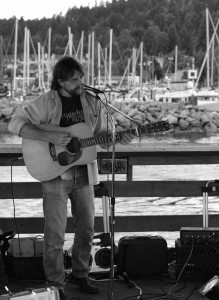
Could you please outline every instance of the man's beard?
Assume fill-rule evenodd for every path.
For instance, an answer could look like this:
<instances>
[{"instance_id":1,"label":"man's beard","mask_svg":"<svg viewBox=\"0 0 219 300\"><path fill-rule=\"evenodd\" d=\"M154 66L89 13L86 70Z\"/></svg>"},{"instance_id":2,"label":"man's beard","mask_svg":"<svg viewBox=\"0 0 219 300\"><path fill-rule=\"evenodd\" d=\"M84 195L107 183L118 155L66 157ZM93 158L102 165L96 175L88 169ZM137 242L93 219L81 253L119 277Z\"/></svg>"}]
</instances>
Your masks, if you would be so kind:
<instances>
[{"instance_id":1,"label":"man's beard","mask_svg":"<svg viewBox=\"0 0 219 300\"><path fill-rule=\"evenodd\" d=\"M82 94L82 89L79 85L79 87L77 87L71 90L69 90L63 87L63 88L69 95L73 96L77 96Z\"/></svg>"}]
</instances>

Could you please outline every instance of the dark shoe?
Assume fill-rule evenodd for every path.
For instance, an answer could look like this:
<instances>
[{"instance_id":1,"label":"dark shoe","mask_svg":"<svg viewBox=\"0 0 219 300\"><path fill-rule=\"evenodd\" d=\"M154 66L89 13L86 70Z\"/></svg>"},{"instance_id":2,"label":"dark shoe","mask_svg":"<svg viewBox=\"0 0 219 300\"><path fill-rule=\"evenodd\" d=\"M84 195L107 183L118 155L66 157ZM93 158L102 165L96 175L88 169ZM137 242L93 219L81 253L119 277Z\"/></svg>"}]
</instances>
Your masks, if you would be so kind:
<instances>
[{"instance_id":1,"label":"dark shoe","mask_svg":"<svg viewBox=\"0 0 219 300\"><path fill-rule=\"evenodd\" d=\"M77 278L71 273L69 276L68 282L73 284L78 285L81 290L82 291L89 294L95 294L99 293L99 291L97 287L91 282L90 281L88 277Z\"/></svg>"},{"instance_id":2,"label":"dark shoe","mask_svg":"<svg viewBox=\"0 0 219 300\"><path fill-rule=\"evenodd\" d=\"M70 298L66 296L66 295L62 289L59 289L59 296L60 300L70 300Z\"/></svg>"}]
</instances>

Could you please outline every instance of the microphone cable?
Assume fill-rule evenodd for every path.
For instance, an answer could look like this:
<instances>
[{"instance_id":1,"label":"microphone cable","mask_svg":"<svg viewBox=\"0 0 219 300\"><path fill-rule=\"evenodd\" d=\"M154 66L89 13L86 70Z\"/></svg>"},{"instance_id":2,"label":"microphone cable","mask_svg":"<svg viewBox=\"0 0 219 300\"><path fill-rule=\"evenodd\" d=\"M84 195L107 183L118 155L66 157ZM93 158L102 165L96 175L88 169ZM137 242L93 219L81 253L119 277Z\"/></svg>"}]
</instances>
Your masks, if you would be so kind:
<instances>
[{"instance_id":1,"label":"microphone cable","mask_svg":"<svg viewBox=\"0 0 219 300\"><path fill-rule=\"evenodd\" d=\"M18 237L18 241L19 239L20 234L19 232L17 223L16 218L16 209L14 195L13 178L13 169L14 163L21 159L23 159L23 157L19 157L21 158L16 158L12 161L11 166L10 178L11 182L11 194L13 205L13 218L17 233ZM19 240L19 248L20 254L21 256L21 251L20 242Z\"/></svg>"}]
</instances>

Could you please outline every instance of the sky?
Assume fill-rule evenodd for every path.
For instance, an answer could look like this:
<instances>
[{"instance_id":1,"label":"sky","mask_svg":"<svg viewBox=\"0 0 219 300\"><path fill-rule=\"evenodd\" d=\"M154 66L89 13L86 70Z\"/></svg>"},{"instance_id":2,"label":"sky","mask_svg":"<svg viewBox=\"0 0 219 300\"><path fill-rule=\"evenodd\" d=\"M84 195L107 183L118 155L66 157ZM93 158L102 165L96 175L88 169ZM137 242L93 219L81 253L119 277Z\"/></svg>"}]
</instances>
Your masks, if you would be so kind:
<instances>
[{"instance_id":1,"label":"sky","mask_svg":"<svg viewBox=\"0 0 219 300\"><path fill-rule=\"evenodd\" d=\"M40 19L44 17L49 18L53 17L53 15L59 15L60 13L64 16L69 8L75 7L86 6L93 7L96 2L98 6L101 1L99 0L1 0L0 11L0 19L8 19L15 16L19 19L23 16L25 20L29 19L33 19L37 18Z\"/></svg>"}]
</instances>

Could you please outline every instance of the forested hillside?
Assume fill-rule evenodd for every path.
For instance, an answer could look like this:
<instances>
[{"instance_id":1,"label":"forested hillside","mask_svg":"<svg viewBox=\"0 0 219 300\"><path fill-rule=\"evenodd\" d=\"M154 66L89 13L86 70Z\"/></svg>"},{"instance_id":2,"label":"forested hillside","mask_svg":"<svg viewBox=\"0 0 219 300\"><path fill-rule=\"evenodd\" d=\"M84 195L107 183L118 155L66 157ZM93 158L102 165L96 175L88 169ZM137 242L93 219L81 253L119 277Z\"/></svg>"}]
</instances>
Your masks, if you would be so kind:
<instances>
[{"instance_id":1,"label":"forested hillside","mask_svg":"<svg viewBox=\"0 0 219 300\"><path fill-rule=\"evenodd\" d=\"M51 40L52 53L63 55L68 42L68 26L73 34L76 49L81 37L81 33L84 32L84 53L87 53L88 39L88 34L94 31L95 37L95 42L99 42L102 48L109 47L109 31L113 28L113 60L117 62L117 68L116 73L121 74L131 55L134 47L139 48L140 42L143 42L144 48L144 59L149 56L161 56L168 57L173 54L176 44L179 50L179 67L184 68L186 63L185 56L195 57L196 66L200 66L206 51L206 8L208 8L213 22L215 26L219 17L219 0L115 0L109 3L104 1L102 5L91 8L87 7L73 7L69 9L65 16L59 15L54 15L52 19L46 19L24 20L22 17L19 21L18 44L18 49L19 53L23 53L24 26L26 26L30 31L33 44L36 48L38 42L45 46L45 52L47 46L46 41L48 33L48 29L52 28L52 42ZM4 19L0 19L0 34L3 38L5 47L7 54L13 53L13 48L11 44L13 40L12 36L15 20L16 19L12 18L8 20ZM212 35L213 27L210 19L209 23L210 35Z\"/></svg>"}]
</instances>

